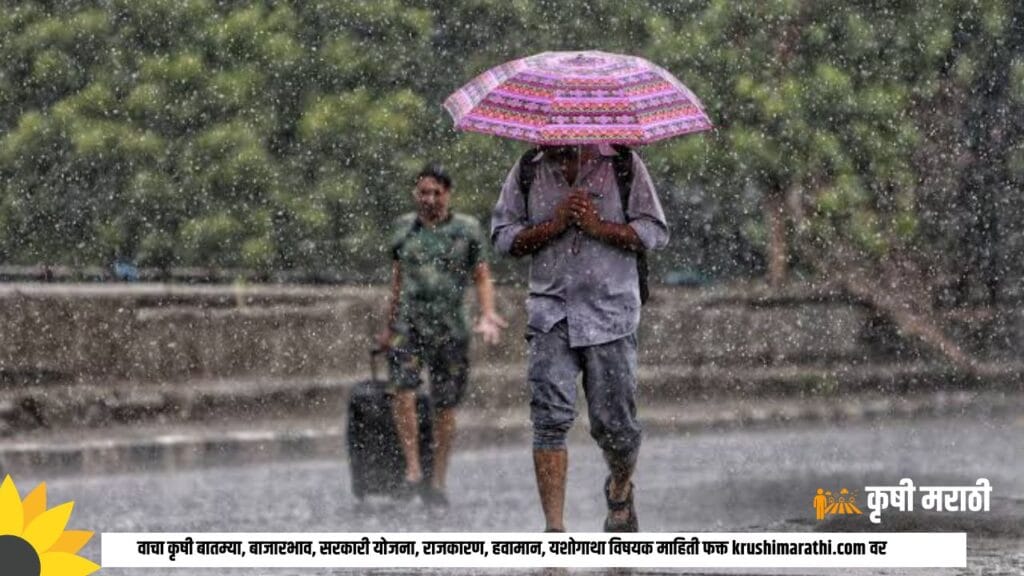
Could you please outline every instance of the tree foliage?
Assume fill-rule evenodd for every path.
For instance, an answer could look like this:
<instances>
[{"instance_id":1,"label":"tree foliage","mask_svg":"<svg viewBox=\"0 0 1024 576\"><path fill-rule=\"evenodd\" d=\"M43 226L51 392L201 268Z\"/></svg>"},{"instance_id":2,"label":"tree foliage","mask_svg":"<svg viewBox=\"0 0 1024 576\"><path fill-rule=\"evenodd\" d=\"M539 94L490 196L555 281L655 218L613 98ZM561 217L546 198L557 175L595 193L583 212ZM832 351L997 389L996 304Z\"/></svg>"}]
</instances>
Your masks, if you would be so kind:
<instances>
[{"instance_id":1,"label":"tree foliage","mask_svg":"<svg viewBox=\"0 0 1024 576\"><path fill-rule=\"evenodd\" d=\"M0 259L9 263L103 264L118 256L146 265L244 267L267 271L295 269L381 277L389 224L409 206L410 177L423 162L436 158L450 166L456 181L456 207L485 219L501 181L523 145L454 131L440 104L446 95L490 65L544 50L594 49L643 55L674 72L704 100L718 131L662 143L644 151L677 233L670 249L654 262L662 273L685 268L710 277L760 273L778 241L787 265L808 274L836 265L835 254L869 261L908 253L938 273L958 277L963 289L1024 276L1024 266L1009 256L1024 245L1024 230L1015 198L1024 182L1024 19L1020 3L994 0L947 0L943 2L654 0L636 2L481 0L283 1L141 0L7 2L0 19ZM772 231L771 209L783 216L785 239Z\"/></svg>"}]
</instances>

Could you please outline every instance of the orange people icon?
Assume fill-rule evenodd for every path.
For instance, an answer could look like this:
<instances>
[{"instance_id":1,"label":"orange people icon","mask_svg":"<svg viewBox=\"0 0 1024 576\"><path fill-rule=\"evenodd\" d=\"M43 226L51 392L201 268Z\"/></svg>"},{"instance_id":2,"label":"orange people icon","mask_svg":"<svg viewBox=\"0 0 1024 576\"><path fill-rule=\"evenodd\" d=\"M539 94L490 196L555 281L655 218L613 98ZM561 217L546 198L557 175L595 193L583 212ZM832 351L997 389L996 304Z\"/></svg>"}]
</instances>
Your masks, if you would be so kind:
<instances>
[{"instance_id":1,"label":"orange people icon","mask_svg":"<svg viewBox=\"0 0 1024 576\"><path fill-rule=\"evenodd\" d=\"M827 504L826 497L822 488L818 488L817 493L813 501L813 506L816 512L816 520L823 520L825 516L825 512Z\"/></svg>"}]
</instances>

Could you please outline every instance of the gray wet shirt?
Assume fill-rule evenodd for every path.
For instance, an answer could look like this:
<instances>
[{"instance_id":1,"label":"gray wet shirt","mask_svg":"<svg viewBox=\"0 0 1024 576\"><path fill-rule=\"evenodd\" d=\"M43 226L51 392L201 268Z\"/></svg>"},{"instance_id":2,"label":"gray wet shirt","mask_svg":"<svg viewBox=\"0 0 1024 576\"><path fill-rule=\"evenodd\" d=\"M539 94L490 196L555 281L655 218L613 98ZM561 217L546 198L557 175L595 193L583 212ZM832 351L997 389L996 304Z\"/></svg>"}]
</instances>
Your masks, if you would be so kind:
<instances>
[{"instance_id":1,"label":"gray wet shirt","mask_svg":"<svg viewBox=\"0 0 1024 576\"><path fill-rule=\"evenodd\" d=\"M533 254L530 269L528 308L530 329L547 332L563 318L567 320L570 347L597 345L619 339L636 331L641 313L636 255L592 238L573 227ZM647 250L662 248L668 242L668 230L663 211L646 168L637 154L633 152L633 178L628 207L623 210L612 161L615 151L601 146L600 153L581 167L578 186L588 190L602 220L630 224ZM537 165L527 211L519 184L519 163L515 165L507 176L499 199L492 213L491 239L498 253L509 254L514 238L524 229L552 219L557 205L570 195L571 188L556 163L542 157ZM577 253L573 253L573 243L577 243Z\"/></svg>"}]
</instances>

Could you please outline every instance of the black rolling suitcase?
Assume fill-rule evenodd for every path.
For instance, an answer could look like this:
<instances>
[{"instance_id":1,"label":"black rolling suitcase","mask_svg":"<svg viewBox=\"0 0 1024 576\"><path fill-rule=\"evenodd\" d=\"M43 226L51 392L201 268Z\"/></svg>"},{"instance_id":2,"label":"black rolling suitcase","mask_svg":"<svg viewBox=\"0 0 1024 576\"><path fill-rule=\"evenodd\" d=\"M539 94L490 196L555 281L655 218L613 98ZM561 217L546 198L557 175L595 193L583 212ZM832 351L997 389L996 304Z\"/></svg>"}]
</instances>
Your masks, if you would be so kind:
<instances>
[{"instance_id":1,"label":"black rolling suitcase","mask_svg":"<svg viewBox=\"0 0 1024 576\"><path fill-rule=\"evenodd\" d=\"M372 351L371 356L371 380L358 383L352 390L348 407L347 441L353 494L360 500L371 494L394 495L403 487L405 470L404 459L392 415L392 394L386 390L385 382L377 379L376 357L381 351ZM425 394L417 392L416 403L419 425L420 460L425 479L429 479L433 460L431 408L429 399Z\"/></svg>"}]
</instances>

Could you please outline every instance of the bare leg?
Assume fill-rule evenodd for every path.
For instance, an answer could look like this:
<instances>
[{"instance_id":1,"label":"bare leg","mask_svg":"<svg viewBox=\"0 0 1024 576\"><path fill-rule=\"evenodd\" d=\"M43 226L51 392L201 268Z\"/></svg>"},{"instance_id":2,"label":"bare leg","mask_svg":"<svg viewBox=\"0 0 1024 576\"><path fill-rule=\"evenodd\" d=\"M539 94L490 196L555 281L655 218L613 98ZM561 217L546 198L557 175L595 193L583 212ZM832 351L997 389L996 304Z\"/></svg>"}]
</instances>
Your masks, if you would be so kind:
<instances>
[{"instance_id":1,"label":"bare leg","mask_svg":"<svg viewBox=\"0 0 1024 576\"><path fill-rule=\"evenodd\" d=\"M405 480L412 483L422 481L423 474L420 463L418 428L416 409L416 399L414 390L402 390L395 393L393 405L393 415L406 465Z\"/></svg>"},{"instance_id":2,"label":"bare leg","mask_svg":"<svg viewBox=\"0 0 1024 576\"><path fill-rule=\"evenodd\" d=\"M547 528L549 530L565 530L563 518L566 486L567 466L567 449L534 449L533 454L536 479Z\"/></svg>"},{"instance_id":3,"label":"bare leg","mask_svg":"<svg viewBox=\"0 0 1024 576\"><path fill-rule=\"evenodd\" d=\"M446 485L446 475L450 454L455 432L456 420L456 408L438 408L434 424L434 439L435 449L431 482L432 487L443 492Z\"/></svg>"}]
</instances>

